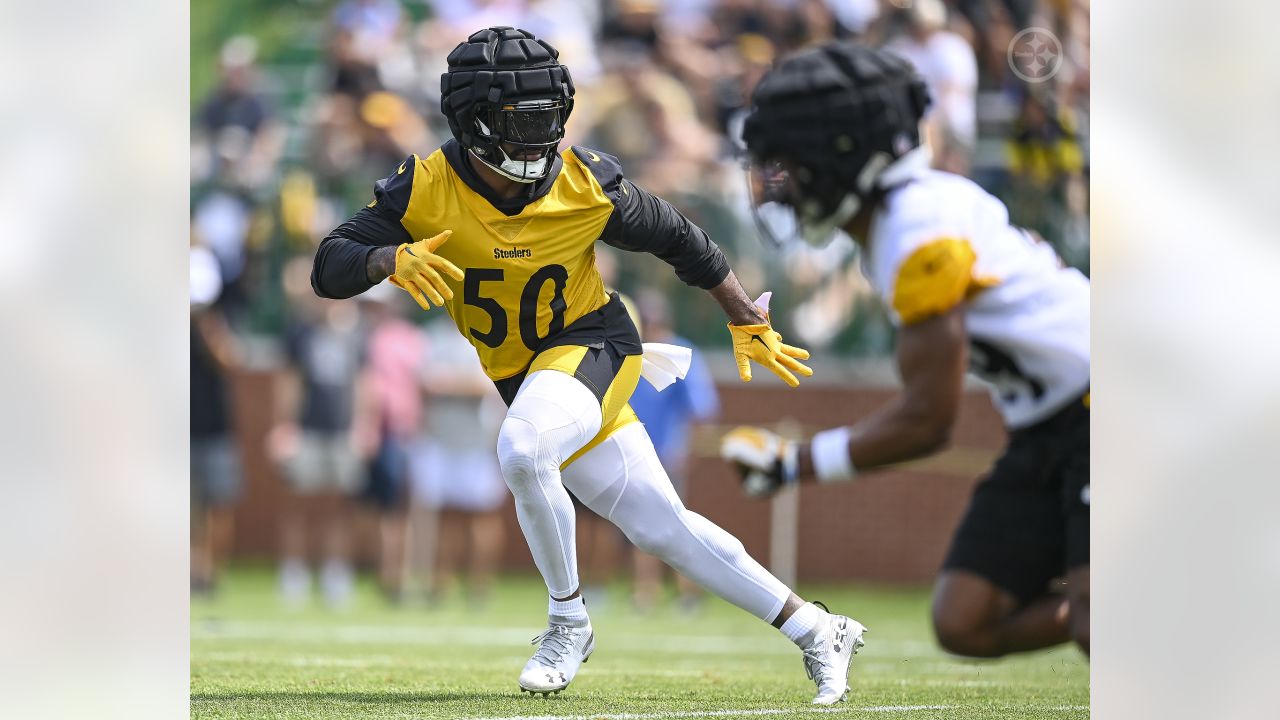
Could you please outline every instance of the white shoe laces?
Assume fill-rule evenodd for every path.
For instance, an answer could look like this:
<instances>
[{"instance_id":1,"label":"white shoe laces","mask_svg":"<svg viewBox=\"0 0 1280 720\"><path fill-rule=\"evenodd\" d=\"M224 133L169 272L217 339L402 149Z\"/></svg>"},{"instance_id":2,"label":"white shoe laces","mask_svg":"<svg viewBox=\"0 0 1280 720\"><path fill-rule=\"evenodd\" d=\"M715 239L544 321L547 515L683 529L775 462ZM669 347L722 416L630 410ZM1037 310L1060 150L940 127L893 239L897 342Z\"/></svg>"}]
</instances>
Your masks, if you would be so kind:
<instances>
[{"instance_id":1,"label":"white shoe laces","mask_svg":"<svg viewBox=\"0 0 1280 720\"><path fill-rule=\"evenodd\" d=\"M534 660L541 661L543 665L555 668L574 647L574 640L572 630L567 626L553 624L544 632L532 639L531 644L539 646L533 657Z\"/></svg>"},{"instance_id":2,"label":"white shoe laces","mask_svg":"<svg viewBox=\"0 0 1280 720\"><path fill-rule=\"evenodd\" d=\"M819 643L809 649L803 650L803 660L806 672L809 678L815 682L820 688L827 683L830 667L822 658L822 647Z\"/></svg>"}]
</instances>

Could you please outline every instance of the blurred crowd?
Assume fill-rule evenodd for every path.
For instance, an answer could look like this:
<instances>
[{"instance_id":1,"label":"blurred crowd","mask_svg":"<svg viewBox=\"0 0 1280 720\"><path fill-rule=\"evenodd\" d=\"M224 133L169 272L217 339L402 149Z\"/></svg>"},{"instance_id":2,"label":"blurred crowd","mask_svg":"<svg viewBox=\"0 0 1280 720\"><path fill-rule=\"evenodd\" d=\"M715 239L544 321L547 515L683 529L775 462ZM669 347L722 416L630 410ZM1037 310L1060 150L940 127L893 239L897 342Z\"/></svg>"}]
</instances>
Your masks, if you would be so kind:
<instances>
[{"instance_id":1,"label":"blurred crowd","mask_svg":"<svg viewBox=\"0 0 1280 720\"><path fill-rule=\"evenodd\" d=\"M447 319L428 317L383 287L352 303L314 297L306 277L315 246L325 234L369 200L373 184L413 152L425 157L450 136L439 107L439 80L449 50L477 29L495 25L521 26L554 44L572 73L578 93L565 144L583 144L617 155L631 180L671 201L724 247L745 287L775 292L776 324L812 349L841 356L885 354L892 346L891 329L858 270L852 241L775 257L761 246L748 208L739 134L754 84L780 54L834 38L852 38L895 50L918 66L935 100L925 124L936 167L968 175L1008 203L1013 221L1040 232L1074 266L1088 265L1089 0L297 0L209 4L203 24L232 30L221 36L193 35L191 230L192 256L192 435L193 505L193 587L212 585L220 551L234 532L227 510L241 494L234 436L236 409L228 406L225 383L242 370L277 373L265 452L293 494L280 529L281 591L288 598L304 598L314 582L338 605L350 588L352 497L364 496L379 515L381 584L394 597L414 567L443 567L429 576L428 593L442 593L464 556L474 580L468 591L482 597L501 548L499 509L507 496L490 452L500 408L477 363ZM704 347L727 344L719 309L680 283L660 260L601 250L619 290L637 297L680 341ZM706 401L682 409L687 416L706 416Z\"/></svg>"}]
</instances>

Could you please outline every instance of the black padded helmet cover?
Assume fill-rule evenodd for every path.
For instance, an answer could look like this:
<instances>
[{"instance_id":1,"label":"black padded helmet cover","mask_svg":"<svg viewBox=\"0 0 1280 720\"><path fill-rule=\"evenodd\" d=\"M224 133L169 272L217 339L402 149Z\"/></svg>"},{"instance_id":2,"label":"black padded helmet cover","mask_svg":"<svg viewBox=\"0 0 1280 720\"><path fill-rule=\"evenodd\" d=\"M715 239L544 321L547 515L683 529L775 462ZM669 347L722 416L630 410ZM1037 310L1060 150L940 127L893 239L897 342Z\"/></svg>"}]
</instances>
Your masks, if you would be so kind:
<instances>
[{"instance_id":1,"label":"black padded helmet cover","mask_svg":"<svg viewBox=\"0 0 1280 720\"><path fill-rule=\"evenodd\" d=\"M788 56L762 78L753 95L753 111L744 124L743 136L753 163L781 162L793 167L799 193L807 204L815 202L826 212L832 212L849 192L863 200L875 190L868 177L920 145L919 123L930 101L923 81L909 62L890 53L849 42L836 42Z\"/></svg>"},{"instance_id":2,"label":"black padded helmet cover","mask_svg":"<svg viewBox=\"0 0 1280 720\"><path fill-rule=\"evenodd\" d=\"M477 129L476 116L483 111L492 111L505 105L532 100L558 101L564 108L562 121L567 119L573 107L574 88L568 68L559 63L557 49L527 31L511 27L497 26L478 31L457 46L447 57L448 69L441 77L441 109L455 138L466 148L491 158L496 157L501 136L487 135Z\"/></svg>"}]
</instances>

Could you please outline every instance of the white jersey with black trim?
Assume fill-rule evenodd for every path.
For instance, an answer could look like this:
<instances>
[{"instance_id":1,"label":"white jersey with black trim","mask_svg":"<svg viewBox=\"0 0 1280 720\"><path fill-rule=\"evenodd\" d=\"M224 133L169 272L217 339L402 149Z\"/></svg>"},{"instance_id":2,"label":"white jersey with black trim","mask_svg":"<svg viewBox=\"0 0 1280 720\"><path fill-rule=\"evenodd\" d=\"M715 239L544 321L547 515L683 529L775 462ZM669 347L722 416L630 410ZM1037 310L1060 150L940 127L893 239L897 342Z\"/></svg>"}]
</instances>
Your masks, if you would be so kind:
<instances>
[{"instance_id":1,"label":"white jersey with black trim","mask_svg":"<svg viewBox=\"0 0 1280 720\"><path fill-rule=\"evenodd\" d=\"M1015 430L1038 422L1087 392L1090 383L1089 280L1077 270L1064 266L1049 245L1009 223L1007 209L1000 201L966 178L939 171L926 171L890 191L873 218L862 262L863 270L888 306L894 323L903 327L962 305L970 344L970 371L990 384L993 398L1008 427Z\"/></svg>"}]
</instances>

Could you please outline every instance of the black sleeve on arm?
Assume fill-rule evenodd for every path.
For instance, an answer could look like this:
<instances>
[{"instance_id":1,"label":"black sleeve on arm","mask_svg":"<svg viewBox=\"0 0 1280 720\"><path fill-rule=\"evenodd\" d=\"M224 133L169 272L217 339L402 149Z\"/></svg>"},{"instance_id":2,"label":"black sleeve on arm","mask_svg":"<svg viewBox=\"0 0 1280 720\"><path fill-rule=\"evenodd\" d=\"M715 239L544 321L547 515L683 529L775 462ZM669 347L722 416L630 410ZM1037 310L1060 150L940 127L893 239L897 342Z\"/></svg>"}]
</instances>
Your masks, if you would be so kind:
<instances>
[{"instance_id":1,"label":"black sleeve on arm","mask_svg":"<svg viewBox=\"0 0 1280 720\"><path fill-rule=\"evenodd\" d=\"M417 156L410 156L393 175L376 182L374 201L332 231L321 242L314 258L311 281L314 292L323 298L344 299L365 292L372 286L367 277L366 266L368 254L377 247L396 246L413 240L400 221L407 209L412 186L413 170L417 162Z\"/></svg>"},{"instance_id":2,"label":"black sleeve on arm","mask_svg":"<svg viewBox=\"0 0 1280 720\"><path fill-rule=\"evenodd\" d=\"M613 156L574 146L573 151L590 170L614 204L614 210L600 238L607 244L626 251L651 253L674 267L677 277L688 285L709 289L718 286L729 273L729 265L723 253L701 228L691 222L666 201L641 189L623 177L620 165Z\"/></svg>"}]
</instances>

